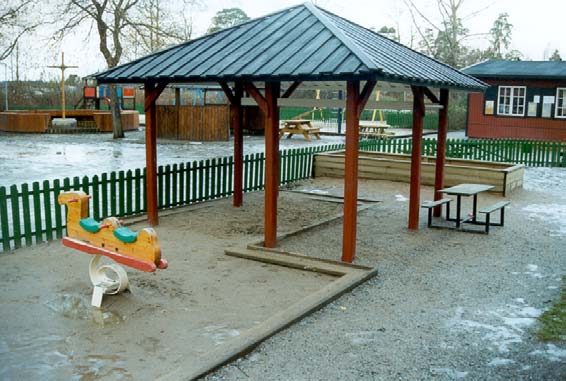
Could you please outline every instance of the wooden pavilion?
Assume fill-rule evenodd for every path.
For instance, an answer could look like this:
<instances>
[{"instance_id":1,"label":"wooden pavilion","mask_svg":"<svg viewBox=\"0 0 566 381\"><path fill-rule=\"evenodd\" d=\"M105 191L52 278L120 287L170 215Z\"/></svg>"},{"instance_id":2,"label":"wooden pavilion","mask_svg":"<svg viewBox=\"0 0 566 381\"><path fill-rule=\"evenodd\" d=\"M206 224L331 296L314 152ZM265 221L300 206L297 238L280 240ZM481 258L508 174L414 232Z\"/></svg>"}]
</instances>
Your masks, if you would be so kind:
<instances>
[{"instance_id":1,"label":"wooden pavilion","mask_svg":"<svg viewBox=\"0 0 566 381\"><path fill-rule=\"evenodd\" d=\"M156 165L156 123L155 102L165 87L172 83L199 84L219 83L230 102L233 117L231 123L234 133L234 187L233 204L237 207L242 204L243 151L242 106L245 92L250 96L265 115L265 168L264 247L275 248L277 240L278 153L279 106L285 102L298 87L319 82L333 82L346 88L346 154L345 163L343 241L342 260L351 263L355 256L356 238L358 181L359 122L360 115L376 84L393 83L409 86L413 94L413 139L408 229L417 229L419 220L420 174L422 130L426 99L440 108L435 190L443 188L448 97L450 89L472 92L484 91L485 86L481 81L309 3L304 3L170 48L94 75L99 83L143 83L145 87L147 206L149 224L158 225ZM429 88L439 89L439 97ZM440 198L440 194L435 191L435 198Z\"/></svg>"}]
</instances>

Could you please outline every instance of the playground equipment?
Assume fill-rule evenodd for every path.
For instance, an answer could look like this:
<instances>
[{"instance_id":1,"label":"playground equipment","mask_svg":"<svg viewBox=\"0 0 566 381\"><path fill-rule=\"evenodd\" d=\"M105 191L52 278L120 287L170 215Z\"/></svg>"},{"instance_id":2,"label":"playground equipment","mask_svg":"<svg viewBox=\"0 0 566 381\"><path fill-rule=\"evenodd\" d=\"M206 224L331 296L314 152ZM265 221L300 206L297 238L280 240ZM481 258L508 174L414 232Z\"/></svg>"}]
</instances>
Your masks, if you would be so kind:
<instances>
[{"instance_id":1,"label":"playground equipment","mask_svg":"<svg viewBox=\"0 0 566 381\"><path fill-rule=\"evenodd\" d=\"M81 191L61 192L58 198L59 205L67 205L67 237L63 237L63 244L68 247L94 255L89 266L89 275L94 288L91 304L96 307L101 306L103 294L117 294L129 288L129 282L126 272L119 264L98 265L102 256L106 256L121 264L146 272L154 272L157 268L164 269L168 266L167 261L161 258L161 251L155 230L146 227L139 232L134 232L128 228L123 226L121 221L114 217L105 218L103 222L99 222L88 216L90 196Z\"/></svg>"},{"instance_id":2,"label":"playground equipment","mask_svg":"<svg viewBox=\"0 0 566 381\"><path fill-rule=\"evenodd\" d=\"M76 119L72 118L66 119L65 92L65 70L72 68L78 68L78 66L73 66L65 65L64 58L64 51L61 54L61 64L58 66L46 66L49 68L57 69L61 70L62 77L61 78L61 102L62 118L55 118L52 120L52 124L54 127L75 128L77 127L77 123Z\"/></svg>"}]
</instances>

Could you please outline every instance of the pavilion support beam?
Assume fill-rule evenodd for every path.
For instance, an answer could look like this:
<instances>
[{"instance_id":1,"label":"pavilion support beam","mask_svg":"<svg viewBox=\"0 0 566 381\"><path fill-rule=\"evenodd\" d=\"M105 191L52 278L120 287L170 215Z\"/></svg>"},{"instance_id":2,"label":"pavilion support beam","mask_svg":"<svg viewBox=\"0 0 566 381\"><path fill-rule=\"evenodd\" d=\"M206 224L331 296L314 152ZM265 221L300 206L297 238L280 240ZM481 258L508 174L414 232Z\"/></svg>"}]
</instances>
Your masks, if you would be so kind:
<instances>
[{"instance_id":1,"label":"pavilion support beam","mask_svg":"<svg viewBox=\"0 0 566 381\"><path fill-rule=\"evenodd\" d=\"M264 246L268 248L272 248L276 246L277 240L277 206L279 175L278 161L279 141L279 110L277 100L280 94L280 82L271 83L266 81L265 88L265 101L267 113L265 115L265 194L264 221Z\"/></svg>"},{"instance_id":2,"label":"pavilion support beam","mask_svg":"<svg viewBox=\"0 0 566 381\"><path fill-rule=\"evenodd\" d=\"M234 186L233 201L234 207L240 207L243 202L243 108L242 104L243 90L243 84L240 82L235 82L234 91L224 82L220 82L220 85L230 103L230 111L231 119L230 121L234 136L234 177L233 182Z\"/></svg>"},{"instance_id":3,"label":"pavilion support beam","mask_svg":"<svg viewBox=\"0 0 566 381\"><path fill-rule=\"evenodd\" d=\"M377 82L368 80L360 93L360 81L347 81L346 118L346 147L345 160L344 183L344 209L343 232L342 255L342 261L350 263L354 260L356 251L357 221L358 181L359 134L359 126L360 116Z\"/></svg>"},{"instance_id":4,"label":"pavilion support beam","mask_svg":"<svg viewBox=\"0 0 566 381\"><path fill-rule=\"evenodd\" d=\"M269 112L266 99L261 93L254 85L255 84L248 82L244 83L244 89L256 102L261 111L265 114L266 116Z\"/></svg>"},{"instance_id":5,"label":"pavilion support beam","mask_svg":"<svg viewBox=\"0 0 566 381\"><path fill-rule=\"evenodd\" d=\"M350 263L354 260L356 249L357 209L358 175L359 126L360 81L347 81L346 108L346 147L345 160L344 183L344 208L343 231L342 254L342 261Z\"/></svg>"},{"instance_id":6,"label":"pavilion support beam","mask_svg":"<svg viewBox=\"0 0 566 381\"><path fill-rule=\"evenodd\" d=\"M157 189L157 163L156 140L157 131L156 120L156 101L159 96L167 84L162 82L156 86L155 83L147 82L144 86L145 97L144 106L146 118L145 136L146 152L146 200L148 221L151 226L158 225L159 221L158 216Z\"/></svg>"},{"instance_id":7,"label":"pavilion support beam","mask_svg":"<svg viewBox=\"0 0 566 381\"><path fill-rule=\"evenodd\" d=\"M410 183L409 214L408 228L412 230L417 230L419 221L420 194L421 174L422 133L423 131L423 121L425 113L424 96L424 87L411 86L413 97L413 115L412 138L411 172Z\"/></svg>"},{"instance_id":8,"label":"pavilion support beam","mask_svg":"<svg viewBox=\"0 0 566 381\"><path fill-rule=\"evenodd\" d=\"M448 115L449 93L449 89L440 89L440 104L443 108L439 110L438 130L435 169L435 190L434 199L439 200L444 196L438 191L444 188L444 172L446 157L446 145L448 125ZM441 207L439 206L434 208L434 217L440 217L441 213Z\"/></svg>"},{"instance_id":9,"label":"pavilion support beam","mask_svg":"<svg viewBox=\"0 0 566 381\"><path fill-rule=\"evenodd\" d=\"M303 82L298 81L294 81L289 87L283 94L281 97L282 98L289 98L294 92L301 84Z\"/></svg>"}]
</instances>

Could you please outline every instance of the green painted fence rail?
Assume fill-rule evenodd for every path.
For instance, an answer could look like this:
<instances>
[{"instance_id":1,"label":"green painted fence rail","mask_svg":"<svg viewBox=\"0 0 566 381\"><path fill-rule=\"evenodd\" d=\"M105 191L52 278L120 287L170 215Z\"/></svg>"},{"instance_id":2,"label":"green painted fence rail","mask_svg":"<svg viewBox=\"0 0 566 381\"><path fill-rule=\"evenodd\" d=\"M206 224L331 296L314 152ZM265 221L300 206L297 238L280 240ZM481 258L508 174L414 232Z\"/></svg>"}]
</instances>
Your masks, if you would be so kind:
<instances>
[{"instance_id":1,"label":"green painted fence rail","mask_svg":"<svg viewBox=\"0 0 566 381\"><path fill-rule=\"evenodd\" d=\"M280 108L280 120L292 119L299 115L303 115L304 118L327 123L337 123L338 114L337 109L326 108L314 110L311 108L288 107L290 108ZM400 110L382 110L381 113L385 122L392 126L402 128L412 128L412 112ZM424 129L429 129L436 130L438 125L438 113L426 113L423 123ZM367 109L362 112L361 120L372 120L374 116L374 110ZM379 120L379 110L375 114L375 118ZM343 112L342 117L345 121L345 112ZM308 112L305 116L303 114Z\"/></svg>"},{"instance_id":2,"label":"green painted fence rail","mask_svg":"<svg viewBox=\"0 0 566 381\"><path fill-rule=\"evenodd\" d=\"M109 216L125 217L143 214L146 210L145 189L145 170L137 169L107 173L100 175L69 178L61 180L36 182L19 186L0 187L0 250L4 252L26 246L62 238L65 226L65 211L57 202L59 192L69 190L82 190L91 195L90 215L99 220ZM218 158L163 166L158 167L158 208L164 209L177 207L233 195L233 157ZM449 139L447 143L447 157L478 160L518 163L528 166L566 166L566 144L549 142L501 140L469 140ZM344 144L337 144L285 150L279 154L280 184L289 184L312 176L313 159L316 153L345 149ZM263 190L265 153L256 153L244 156L244 175L243 186L245 192ZM411 139L393 139L389 140L362 140L359 149L367 151L410 154L412 146ZM423 155L436 156L436 139L423 139Z\"/></svg>"},{"instance_id":3,"label":"green painted fence rail","mask_svg":"<svg viewBox=\"0 0 566 381\"><path fill-rule=\"evenodd\" d=\"M0 252L62 238L65 226L65 214L64 207L58 205L57 199L60 192L70 190L81 190L93 196L90 205L90 215L99 220L112 216L122 217L139 215L146 212L145 187L145 170L137 169L107 173L101 175L67 178L60 180L35 182L30 186L24 183L20 186L0 187ZM233 157L224 157L170 165L159 166L157 174L158 198L158 208L163 209L172 208L230 196L233 192ZM280 184L285 184L311 177L314 154L320 152L343 149L345 145L327 145L281 151L279 156L280 172ZM264 153L244 155L244 176L243 187L245 192L262 190L264 186Z\"/></svg>"}]
</instances>

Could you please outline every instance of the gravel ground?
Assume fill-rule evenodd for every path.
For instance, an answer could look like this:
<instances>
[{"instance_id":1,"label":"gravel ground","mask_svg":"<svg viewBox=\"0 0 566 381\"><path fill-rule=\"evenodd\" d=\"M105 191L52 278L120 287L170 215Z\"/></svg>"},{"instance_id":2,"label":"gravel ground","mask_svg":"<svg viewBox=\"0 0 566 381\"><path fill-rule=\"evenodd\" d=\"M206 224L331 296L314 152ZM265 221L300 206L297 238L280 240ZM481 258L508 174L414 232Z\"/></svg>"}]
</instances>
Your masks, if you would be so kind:
<instances>
[{"instance_id":1,"label":"gravel ground","mask_svg":"<svg viewBox=\"0 0 566 381\"><path fill-rule=\"evenodd\" d=\"M390 380L449 380L458 379L481 380L566 380L566 343L547 344L539 342L534 335L537 325L536 318L559 297L561 277L565 275L564 237L566 233L566 196L563 192L566 176L563 169L527 169L525 189L511 194L512 205L507 210L505 228L494 228L488 236L426 228L426 216L422 212L420 230L413 232L406 230L408 184L380 181L360 181L360 194L384 201L359 215L357 263L378 267L381 275L264 343L247 356L207 376L206 380L339 380L350 379ZM341 222L290 238L280 243L282 248L324 258L339 259L341 243ZM341 194L341 181L330 179L316 179L302 184L302 188L337 194ZM498 195L481 195L480 206L501 199ZM430 199L433 190L424 187L422 199Z\"/></svg>"}]
</instances>

